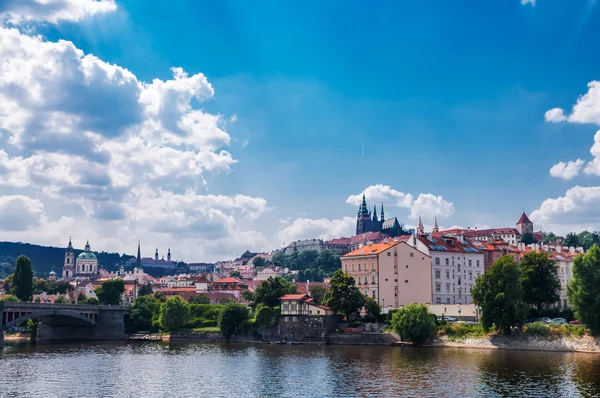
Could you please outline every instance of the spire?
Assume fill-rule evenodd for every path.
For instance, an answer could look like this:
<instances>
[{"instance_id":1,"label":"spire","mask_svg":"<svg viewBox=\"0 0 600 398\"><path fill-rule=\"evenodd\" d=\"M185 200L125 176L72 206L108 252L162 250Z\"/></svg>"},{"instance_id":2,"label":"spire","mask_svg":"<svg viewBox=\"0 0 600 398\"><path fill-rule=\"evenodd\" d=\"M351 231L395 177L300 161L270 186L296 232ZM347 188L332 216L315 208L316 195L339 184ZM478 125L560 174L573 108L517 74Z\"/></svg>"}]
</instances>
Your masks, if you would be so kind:
<instances>
[{"instance_id":1,"label":"spire","mask_svg":"<svg viewBox=\"0 0 600 398\"><path fill-rule=\"evenodd\" d=\"M376 206L374 204L373 217L373 221L378 221L376 210Z\"/></svg>"},{"instance_id":2,"label":"spire","mask_svg":"<svg viewBox=\"0 0 600 398\"><path fill-rule=\"evenodd\" d=\"M381 220L382 222L385 221L384 210L383 202L382 201L381 208Z\"/></svg>"},{"instance_id":3,"label":"spire","mask_svg":"<svg viewBox=\"0 0 600 398\"><path fill-rule=\"evenodd\" d=\"M434 217L434 223L433 232L437 232L439 231L439 227L437 221L437 217Z\"/></svg>"},{"instance_id":4,"label":"spire","mask_svg":"<svg viewBox=\"0 0 600 398\"><path fill-rule=\"evenodd\" d=\"M424 227L420 215L419 217L417 230L417 234L419 235L423 235L424 233Z\"/></svg>"},{"instance_id":5,"label":"spire","mask_svg":"<svg viewBox=\"0 0 600 398\"><path fill-rule=\"evenodd\" d=\"M136 268L140 269L141 267L141 255L140 242L138 239L138 246L136 262Z\"/></svg>"},{"instance_id":6,"label":"spire","mask_svg":"<svg viewBox=\"0 0 600 398\"><path fill-rule=\"evenodd\" d=\"M86 239L85 251L88 252L91 250L89 242L89 238L87 241Z\"/></svg>"},{"instance_id":7,"label":"spire","mask_svg":"<svg viewBox=\"0 0 600 398\"><path fill-rule=\"evenodd\" d=\"M367 207L366 198L364 192L363 195L361 209L361 215L366 216L369 214Z\"/></svg>"},{"instance_id":8,"label":"spire","mask_svg":"<svg viewBox=\"0 0 600 398\"><path fill-rule=\"evenodd\" d=\"M159 259L158 247L157 249L156 247L155 254L155 260L158 261Z\"/></svg>"},{"instance_id":9,"label":"spire","mask_svg":"<svg viewBox=\"0 0 600 398\"><path fill-rule=\"evenodd\" d=\"M67 249L67 252L71 252L73 251L72 240L71 242L71 237L69 237L69 241Z\"/></svg>"},{"instance_id":10,"label":"spire","mask_svg":"<svg viewBox=\"0 0 600 398\"><path fill-rule=\"evenodd\" d=\"M168 248L167 261L171 261L171 254L170 247Z\"/></svg>"}]
</instances>

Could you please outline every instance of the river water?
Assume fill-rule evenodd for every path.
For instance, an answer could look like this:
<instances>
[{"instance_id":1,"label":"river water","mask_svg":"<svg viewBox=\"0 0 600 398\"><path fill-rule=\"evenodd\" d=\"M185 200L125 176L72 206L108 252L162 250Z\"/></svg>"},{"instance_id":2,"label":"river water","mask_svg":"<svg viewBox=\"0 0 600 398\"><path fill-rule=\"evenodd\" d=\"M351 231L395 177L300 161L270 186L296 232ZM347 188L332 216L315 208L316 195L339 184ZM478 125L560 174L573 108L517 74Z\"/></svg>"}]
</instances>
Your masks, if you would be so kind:
<instances>
[{"instance_id":1,"label":"river water","mask_svg":"<svg viewBox=\"0 0 600 398\"><path fill-rule=\"evenodd\" d=\"M253 345L216 343L168 345L157 343L117 344L5 347L0 354L0 397L310 397L596 397L600 397L600 356L592 354L437 348L409 348L374 346Z\"/></svg>"}]
</instances>

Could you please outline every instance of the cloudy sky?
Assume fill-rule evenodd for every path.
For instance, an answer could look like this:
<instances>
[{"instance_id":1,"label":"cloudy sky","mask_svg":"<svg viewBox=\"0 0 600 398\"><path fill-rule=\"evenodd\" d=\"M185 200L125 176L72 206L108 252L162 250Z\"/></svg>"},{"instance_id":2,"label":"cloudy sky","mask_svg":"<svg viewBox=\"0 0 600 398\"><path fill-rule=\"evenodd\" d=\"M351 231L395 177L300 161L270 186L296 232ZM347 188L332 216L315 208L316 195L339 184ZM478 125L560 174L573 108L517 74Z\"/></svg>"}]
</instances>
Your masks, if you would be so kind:
<instances>
[{"instance_id":1,"label":"cloudy sky","mask_svg":"<svg viewBox=\"0 0 600 398\"><path fill-rule=\"evenodd\" d=\"M596 51L600 25L600 10L593 0L465 0L460 7L445 0L409 2L288 1L110 0L0 0L0 239L65 246L70 235L78 248L89 238L93 249L133 253L140 238L144 256L171 248L176 260L207 261L232 258L246 250L269 250L298 238L351 236L362 191L370 204L384 202L387 216L395 216L411 227L420 215L428 226L436 215L441 226L512 226L524 209L540 229L562 232L600 229L600 81L600 52Z\"/></svg>"}]
</instances>

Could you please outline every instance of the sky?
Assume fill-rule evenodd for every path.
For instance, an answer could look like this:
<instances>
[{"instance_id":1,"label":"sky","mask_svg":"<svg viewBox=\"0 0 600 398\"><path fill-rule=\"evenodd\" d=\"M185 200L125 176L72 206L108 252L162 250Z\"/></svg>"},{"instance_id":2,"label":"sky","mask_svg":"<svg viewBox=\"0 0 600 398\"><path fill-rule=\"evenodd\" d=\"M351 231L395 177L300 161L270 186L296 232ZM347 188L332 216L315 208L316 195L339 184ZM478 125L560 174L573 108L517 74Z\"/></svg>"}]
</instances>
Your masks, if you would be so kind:
<instances>
[{"instance_id":1,"label":"sky","mask_svg":"<svg viewBox=\"0 0 600 398\"><path fill-rule=\"evenodd\" d=\"M70 235L80 249L88 238L93 250L134 254L140 239L144 256L152 256L157 246L162 256L170 246L174 259L195 262L231 259L246 251L270 251L297 239L352 236L358 205L364 192L369 206L384 204L386 215L412 228L420 216L428 229L436 216L440 227L512 227L524 210L538 229L563 234L600 228L600 52L596 51L600 27L600 6L593 0L465 0L459 3L437 0L410 2L230 0L0 0L0 239L66 247Z\"/></svg>"}]
</instances>

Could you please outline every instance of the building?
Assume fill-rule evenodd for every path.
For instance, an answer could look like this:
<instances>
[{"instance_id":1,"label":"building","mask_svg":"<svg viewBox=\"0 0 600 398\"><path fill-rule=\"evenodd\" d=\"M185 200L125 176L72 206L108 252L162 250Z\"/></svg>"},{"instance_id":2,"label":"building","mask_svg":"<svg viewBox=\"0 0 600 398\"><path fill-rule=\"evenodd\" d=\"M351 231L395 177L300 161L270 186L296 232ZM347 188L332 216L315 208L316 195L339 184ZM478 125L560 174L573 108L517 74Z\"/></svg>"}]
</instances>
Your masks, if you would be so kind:
<instances>
[{"instance_id":1,"label":"building","mask_svg":"<svg viewBox=\"0 0 600 398\"><path fill-rule=\"evenodd\" d=\"M268 280L270 278L282 277L285 273L285 270L280 268L281 267L266 267L257 272L257 277L256 279L260 281Z\"/></svg>"},{"instance_id":2,"label":"building","mask_svg":"<svg viewBox=\"0 0 600 398\"><path fill-rule=\"evenodd\" d=\"M431 257L427 254L412 246L408 245L406 241L401 241L392 241L366 245L351 252L341 257L342 269L349 274L354 277L356 285L365 296L369 296L375 299L385 312L414 302L431 304L432 294L431 269Z\"/></svg>"},{"instance_id":3,"label":"building","mask_svg":"<svg viewBox=\"0 0 600 398\"><path fill-rule=\"evenodd\" d=\"M332 239L330 240L325 242L325 246L327 250L338 252L342 254L346 254L349 250L350 243L351 239L349 238L343 237L341 238Z\"/></svg>"},{"instance_id":4,"label":"building","mask_svg":"<svg viewBox=\"0 0 600 398\"><path fill-rule=\"evenodd\" d=\"M289 254L295 251L299 251L314 250L320 253L326 249L326 245L324 243L322 239L308 239L306 240L298 240L293 242L286 246L283 250L284 253Z\"/></svg>"},{"instance_id":5,"label":"building","mask_svg":"<svg viewBox=\"0 0 600 398\"><path fill-rule=\"evenodd\" d=\"M190 271L197 272L207 273L215 271L214 270L214 264L208 263L189 263L188 266Z\"/></svg>"},{"instance_id":6,"label":"building","mask_svg":"<svg viewBox=\"0 0 600 398\"><path fill-rule=\"evenodd\" d=\"M487 273L492 264L496 262L501 257L505 255L512 256L516 263L520 261L520 252L517 246L513 245L509 245L506 241L500 238L496 238L488 237L487 241L473 240L469 240L470 244L471 244L484 254L484 268Z\"/></svg>"},{"instance_id":7,"label":"building","mask_svg":"<svg viewBox=\"0 0 600 398\"><path fill-rule=\"evenodd\" d=\"M369 244L374 244L382 242L386 240L390 240L390 236L384 233L380 232L365 232L351 237L348 247L350 251L354 251L360 247Z\"/></svg>"},{"instance_id":8,"label":"building","mask_svg":"<svg viewBox=\"0 0 600 398\"><path fill-rule=\"evenodd\" d=\"M408 241L410 245L431 257L432 304L472 304L470 292L478 276L484 273L485 269L484 265L485 255L478 249L460 236L456 237L428 235L414 235Z\"/></svg>"},{"instance_id":9,"label":"building","mask_svg":"<svg viewBox=\"0 0 600 398\"><path fill-rule=\"evenodd\" d=\"M383 202L381 206L381 216L378 217L375 205L373 208L373 212L368 211L365 195L363 194L362 202L358 211L356 223L356 235L360 235L367 232L382 232L387 235L393 237L407 235L399 221L394 217L387 220L385 218Z\"/></svg>"},{"instance_id":10,"label":"building","mask_svg":"<svg viewBox=\"0 0 600 398\"><path fill-rule=\"evenodd\" d=\"M126 266L133 266L134 264L138 268L151 268L156 267L172 269L177 267L177 262L173 261L172 262L172 258L170 248L168 250L167 257L166 261L164 258L164 254L160 259L158 248L156 248L154 258L147 257L143 258L137 257L129 259L126 263Z\"/></svg>"},{"instance_id":11,"label":"building","mask_svg":"<svg viewBox=\"0 0 600 398\"><path fill-rule=\"evenodd\" d=\"M63 268L63 279L68 281L80 278L97 279L99 275L98 266L98 261L96 255L92 252L88 241L87 241L83 252L78 255L76 259L72 243L70 237L68 246L65 253L65 258Z\"/></svg>"},{"instance_id":12,"label":"building","mask_svg":"<svg viewBox=\"0 0 600 398\"><path fill-rule=\"evenodd\" d=\"M242 298L241 294L243 290L247 290L247 285L241 281L237 279L228 277L229 278L223 278L217 281L212 283L210 290L211 295L216 294L227 295L231 296L235 302L240 302Z\"/></svg>"},{"instance_id":13,"label":"building","mask_svg":"<svg viewBox=\"0 0 600 398\"><path fill-rule=\"evenodd\" d=\"M524 234L529 234L533 236L534 232L533 224L524 212L523 212L516 224L516 228L521 236L526 235Z\"/></svg>"},{"instance_id":14,"label":"building","mask_svg":"<svg viewBox=\"0 0 600 398\"><path fill-rule=\"evenodd\" d=\"M299 315L308 316L329 316L334 315L333 310L327 306L319 305L315 302L313 298L306 294L286 294L280 298L281 302L280 310L282 316L295 316Z\"/></svg>"},{"instance_id":15,"label":"building","mask_svg":"<svg viewBox=\"0 0 600 398\"><path fill-rule=\"evenodd\" d=\"M49 274L49 278L48 278L50 282L52 282L56 281L57 277L56 279L56 273L53 271L52 270Z\"/></svg>"}]
</instances>

